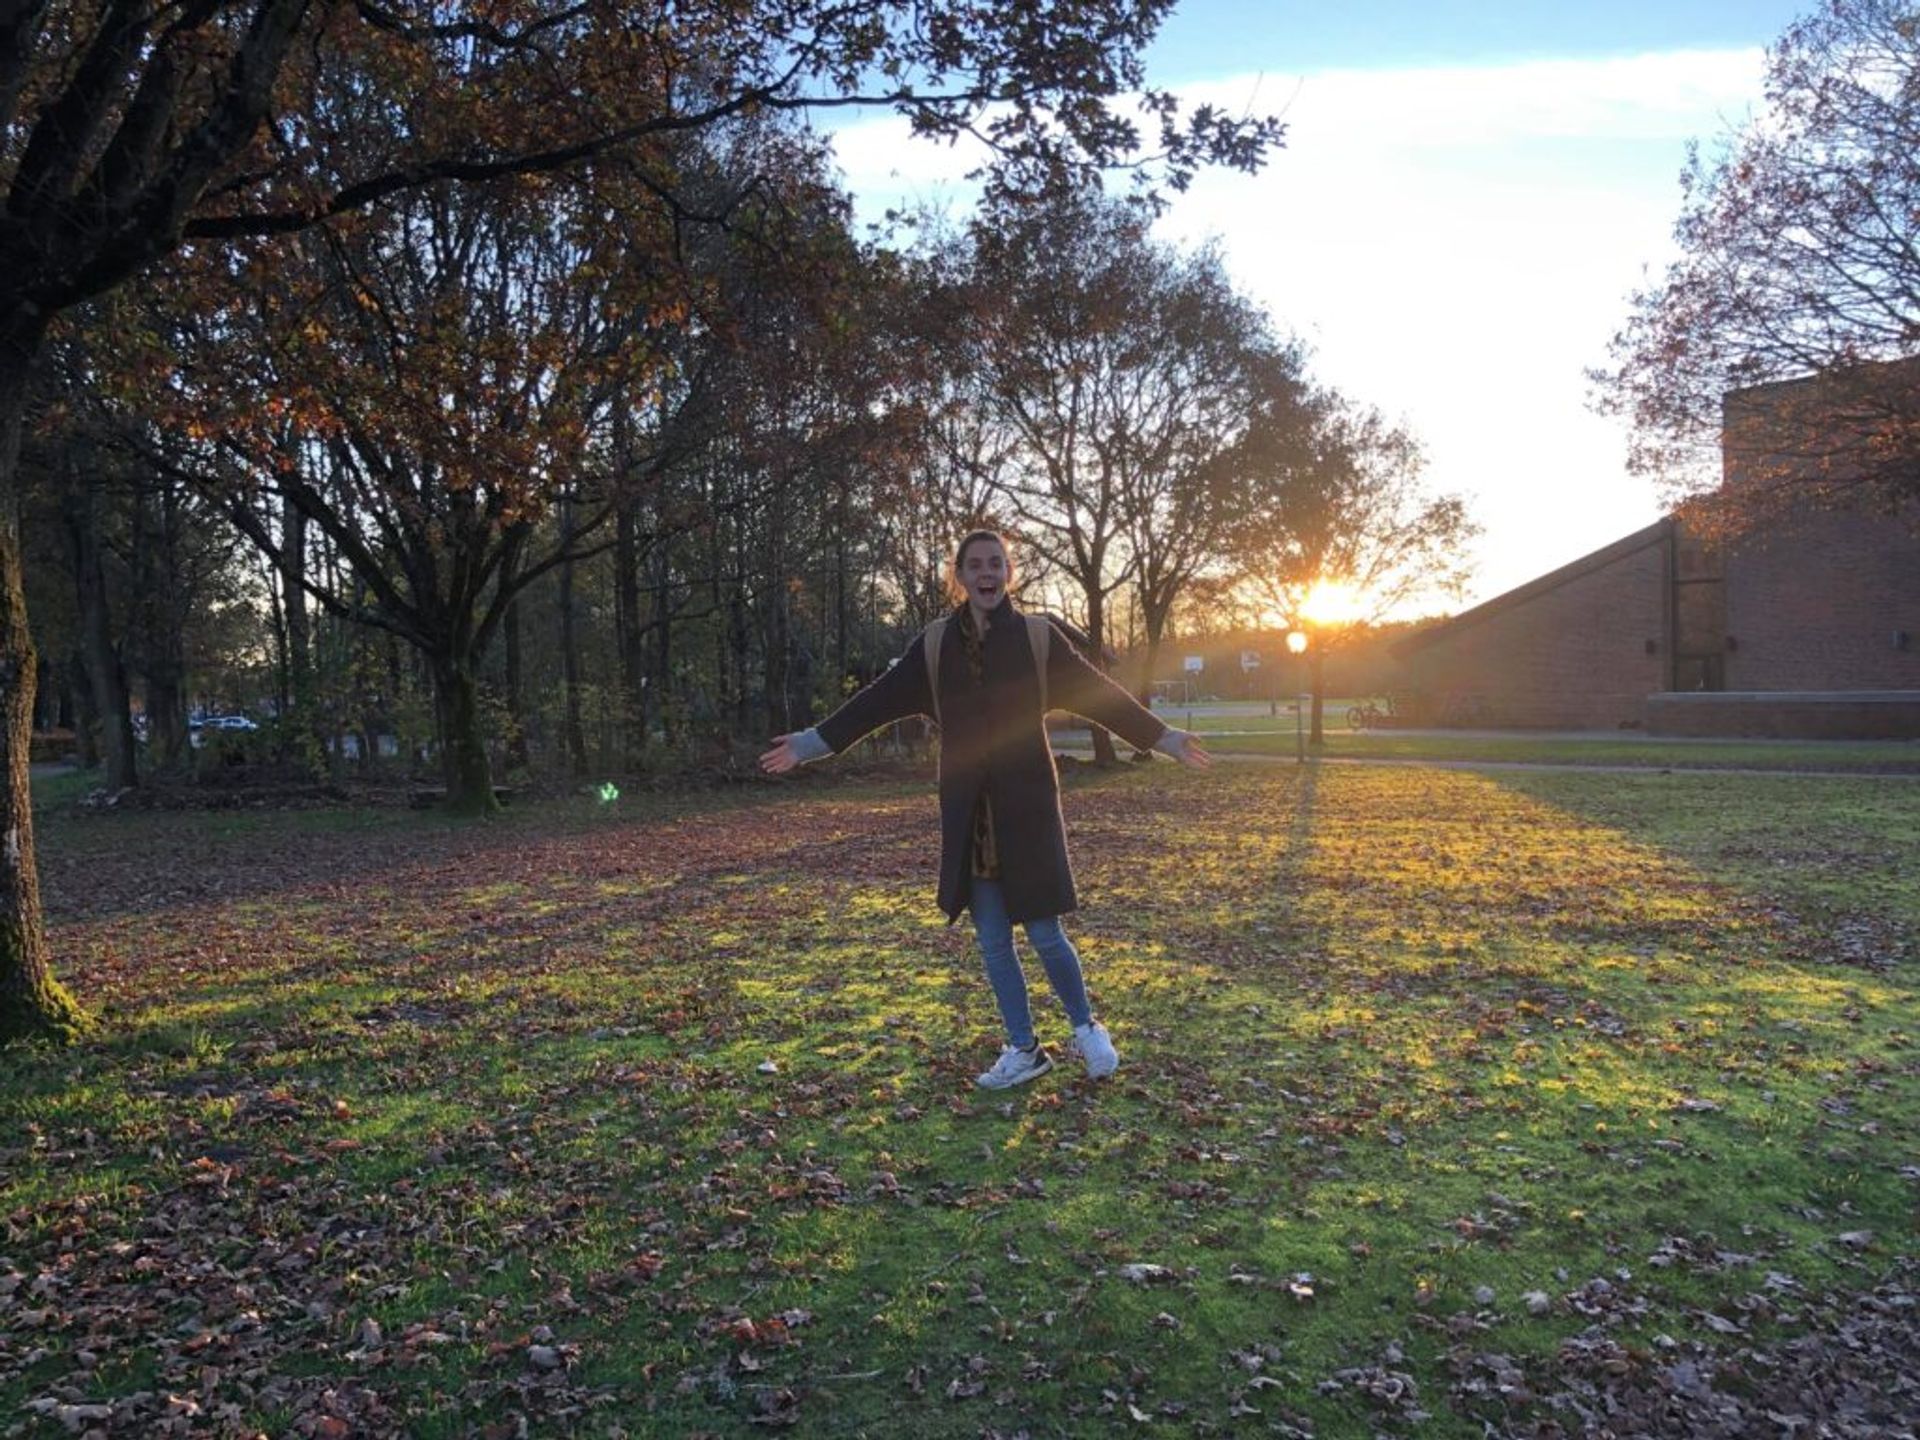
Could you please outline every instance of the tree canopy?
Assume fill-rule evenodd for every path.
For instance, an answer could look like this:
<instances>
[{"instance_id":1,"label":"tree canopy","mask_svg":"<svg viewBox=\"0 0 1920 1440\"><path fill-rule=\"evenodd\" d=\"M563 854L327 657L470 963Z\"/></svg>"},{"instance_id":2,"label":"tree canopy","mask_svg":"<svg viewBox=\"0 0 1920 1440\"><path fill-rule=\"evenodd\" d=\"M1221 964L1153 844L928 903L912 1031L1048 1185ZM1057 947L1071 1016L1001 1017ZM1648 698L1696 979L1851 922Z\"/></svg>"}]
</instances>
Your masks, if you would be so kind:
<instances>
[{"instance_id":1,"label":"tree canopy","mask_svg":"<svg viewBox=\"0 0 1920 1440\"><path fill-rule=\"evenodd\" d=\"M1920 351L1920 14L1909 0L1830 0L1788 30L1769 52L1764 110L1710 157L1695 149L1683 174L1684 199L1675 234L1681 253L1659 282L1635 295L1629 320L1612 342L1612 368L1596 372L1599 404L1632 424L1631 465L1665 483L1676 498L1707 499L1702 515L1730 523L1748 522L1783 503L1856 501L1895 506L1920 498L1920 368L1897 364ZM1725 462L1738 483L1720 492L1724 405L1730 392L1788 381L1808 381L1767 395L1768 423L1727 425Z\"/></svg>"}]
</instances>

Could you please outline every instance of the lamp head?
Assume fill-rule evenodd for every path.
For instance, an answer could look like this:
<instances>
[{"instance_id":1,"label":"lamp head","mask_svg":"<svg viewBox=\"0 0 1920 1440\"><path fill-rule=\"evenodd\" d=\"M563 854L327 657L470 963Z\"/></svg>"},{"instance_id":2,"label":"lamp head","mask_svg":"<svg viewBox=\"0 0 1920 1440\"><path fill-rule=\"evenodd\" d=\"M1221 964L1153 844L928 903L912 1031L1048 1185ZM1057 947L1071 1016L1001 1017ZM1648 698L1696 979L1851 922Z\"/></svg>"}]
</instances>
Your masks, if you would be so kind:
<instances>
[{"instance_id":1,"label":"lamp head","mask_svg":"<svg viewBox=\"0 0 1920 1440\"><path fill-rule=\"evenodd\" d=\"M1308 647L1308 633L1303 629L1294 629L1288 633L1286 640L1288 650L1295 655L1303 654Z\"/></svg>"}]
</instances>

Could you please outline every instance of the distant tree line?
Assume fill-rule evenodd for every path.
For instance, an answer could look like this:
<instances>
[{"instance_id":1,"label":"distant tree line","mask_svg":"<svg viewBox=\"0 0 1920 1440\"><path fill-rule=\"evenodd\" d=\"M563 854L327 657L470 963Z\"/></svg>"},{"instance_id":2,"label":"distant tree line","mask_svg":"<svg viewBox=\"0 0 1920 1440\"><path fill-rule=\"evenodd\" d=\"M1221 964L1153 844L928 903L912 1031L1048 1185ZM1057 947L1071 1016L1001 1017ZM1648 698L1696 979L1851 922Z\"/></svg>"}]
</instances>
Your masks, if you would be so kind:
<instances>
[{"instance_id":1,"label":"distant tree line","mask_svg":"<svg viewBox=\"0 0 1920 1440\"><path fill-rule=\"evenodd\" d=\"M1104 647L1129 647L1142 687L1169 635L1212 619L1237 592L1286 596L1329 567L1363 580L1352 554L1383 544L1403 584L1430 589L1457 579L1461 507L1424 491L1412 437L1310 380L1303 351L1233 285L1216 250L1182 251L1152 238L1152 206L1084 183L992 202L964 229L931 228L904 249L858 240L820 144L800 127L763 117L679 145L682 204L725 223L662 220L651 193L616 165L518 184L413 189L330 227L182 255L78 315L54 344L24 446L30 601L40 627L46 716L61 708L113 788L238 752L326 772L433 755L453 804L486 809L500 778L526 767L575 778L677 766L810 723L878 672L944 604L940 580L951 537L983 522L1013 533L1034 592ZM268 724L194 753L190 708L243 708Z\"/></svg>"}]
</instances>

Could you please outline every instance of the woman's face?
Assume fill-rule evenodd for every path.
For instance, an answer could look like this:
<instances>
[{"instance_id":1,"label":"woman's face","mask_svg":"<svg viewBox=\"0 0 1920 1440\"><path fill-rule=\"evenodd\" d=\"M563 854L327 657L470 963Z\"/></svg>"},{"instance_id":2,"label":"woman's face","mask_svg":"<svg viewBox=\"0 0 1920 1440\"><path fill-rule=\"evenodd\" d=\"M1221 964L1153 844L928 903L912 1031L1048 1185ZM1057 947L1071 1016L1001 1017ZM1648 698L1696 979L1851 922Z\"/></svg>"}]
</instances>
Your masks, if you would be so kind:
<instances>
[{"instance_id":1,"label":"woman's face","mask_svg":"<svg viewBox=\"0 0 1920 1440\"><path fill-rule=\"evenodd\" d=\"M998 540L980 539L968 544L959 566L959 577L970 602L983 611L990 611L1004 600L1011 577L1011 568L1004 548Z\"/></svg>"}]
</instances>

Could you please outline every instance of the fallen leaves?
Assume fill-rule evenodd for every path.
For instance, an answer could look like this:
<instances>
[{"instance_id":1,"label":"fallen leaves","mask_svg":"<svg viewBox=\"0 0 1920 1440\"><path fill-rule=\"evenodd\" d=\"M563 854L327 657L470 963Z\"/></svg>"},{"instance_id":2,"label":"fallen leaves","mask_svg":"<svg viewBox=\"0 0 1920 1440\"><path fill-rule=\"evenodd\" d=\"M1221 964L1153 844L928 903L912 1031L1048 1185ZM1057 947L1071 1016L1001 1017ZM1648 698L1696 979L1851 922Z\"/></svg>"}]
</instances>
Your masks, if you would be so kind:
<instances>
[{"instance_id":1,"label":"fallen leaves","mask_svg":"<svg viewBox=\"0 0 1920 1440\"><path fill-rule=\"evenodd\" d=\"M112 856L96 904L69 908L59 936L84 983L123 1007L136 1040L28 1070L0 1138L0 1403L26 1434L250 1434L388 1436L438 1425L506 1436L584 1431L615 1414L636 1434L944 1421L984 1435L1104 1428L1308 1434L1396 1428L1431 1410L1493 1437L1619 1404L1651 1433L1683 1411L1744 1435L1823 1411L1771 1387L1765 1408L1725 1409L1750 1355L1809 1377L1820 1347L1846 1346L1833 1403L1908 1405L1896 1323L1913 1315L1898 1275L1913 1189L1911 998L1882 979L1897 952L1876 942L1874 965L1782 964L1807 922L1766 912L1632 832L1473 778L1322 774L1307 808L1297 779L1248 775L1159 795L1148 776L1069 795L1090 906L1075 932L1130 1063L1118 1090L1060 1085L985 1101L969 1085L993 1018L967 937L925 913L924 797L810 799L596 831L384 837L365 864L345 847L273 842L275 874L117 912Z\"/></svg>"}]
</instances>

